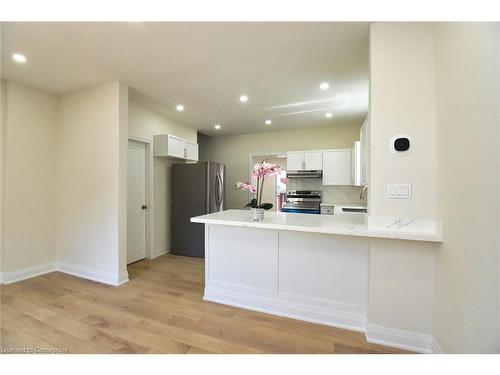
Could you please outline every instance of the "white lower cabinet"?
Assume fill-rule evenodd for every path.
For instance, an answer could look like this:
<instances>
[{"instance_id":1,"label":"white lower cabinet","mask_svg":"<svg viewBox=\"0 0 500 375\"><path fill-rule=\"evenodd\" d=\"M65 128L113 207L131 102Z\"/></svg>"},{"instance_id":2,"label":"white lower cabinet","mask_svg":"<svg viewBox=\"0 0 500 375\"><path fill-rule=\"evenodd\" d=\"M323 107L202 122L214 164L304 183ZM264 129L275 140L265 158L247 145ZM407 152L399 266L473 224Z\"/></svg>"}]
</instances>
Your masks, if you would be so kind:
<instances>
[{"instance_id":1,"label":"white lower cabinet","mask_svg":"<svg viewBox=\"0 0 500 375\"><path fill-rule=\"evenodd\" d=\"M323 150L323 185L351 185L351 149L335 149L333 150Z\"/></svg>"}]
</instances>

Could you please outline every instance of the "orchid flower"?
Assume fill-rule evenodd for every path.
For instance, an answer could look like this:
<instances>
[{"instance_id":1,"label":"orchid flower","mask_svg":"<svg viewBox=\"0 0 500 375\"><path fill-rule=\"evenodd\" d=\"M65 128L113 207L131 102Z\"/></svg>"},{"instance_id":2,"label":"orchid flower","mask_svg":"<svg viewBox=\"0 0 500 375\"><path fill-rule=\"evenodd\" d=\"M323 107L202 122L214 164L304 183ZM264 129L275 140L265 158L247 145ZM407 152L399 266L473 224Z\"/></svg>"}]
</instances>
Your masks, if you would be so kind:
<instances>
[{"instance_id":1,"label":"orchid flower","mask_svg":"<svg viewBox=\"0 0 500 375\"><path fill-rule=\"evenodd\" d=\"M272 164L264 160L260 163L255 164L251 175L256 178L257 182L257 186L256 188L248 182L242 182L240 181L235 184L236 189L248 191L252 196L251 202L247 204L248 207L257 208L262 208L267 210L272 208L274 206L270 203L262 203L262 196L263 190L264 180L268 177L276 175L281 171L281 167L275 164Z\"/></svg>"},{"instance_id":2,"label":"orchid flower","mask_svg":"<svg viewBox=\"0 0 500 375\"><path fill-rule=\"evenodd\" d=\"M242 182L240 181L235 184L235 188L239 190L242 190L247 191L251 194L253 198L255 198L257 191L255 187L251 184L248 182Z\"/></svg>"}]
</instances>

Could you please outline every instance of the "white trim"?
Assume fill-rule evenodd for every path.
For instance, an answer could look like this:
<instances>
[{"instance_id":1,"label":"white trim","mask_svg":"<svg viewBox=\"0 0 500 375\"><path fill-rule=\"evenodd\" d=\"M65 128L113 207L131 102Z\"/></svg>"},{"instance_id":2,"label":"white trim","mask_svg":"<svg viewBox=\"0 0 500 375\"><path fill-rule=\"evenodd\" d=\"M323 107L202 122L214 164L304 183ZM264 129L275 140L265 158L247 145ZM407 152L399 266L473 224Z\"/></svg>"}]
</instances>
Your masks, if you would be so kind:
<instances>
[{"instance_id":1,"label":"white trim","mask_svg":"<svg viewBox=\"0 0 500 375\"><path fill-rule=\"evenodd\" d=\"M211 287L205 288L203 300L246 309L294 319L303 321L357 331L365 332L365 317L361 314L357 314L338 310L324 309L307 305L269 298L231 291Z\"/></svg>"},{"instance_id":2,"label":"white trim","mask_svg":"<svg viewBox=\"0 0 500 375\"><path fill-rule=\"evenodd\" d=\"M126 271L119 273L119 274L90 268L78 265L71 264L63 262L57 262L56 270L61 272L82 278L110 285L117 286L129 281L128 276L128 272Z\"/></svg>"},{"instance_id":3,"label":"white trim","mask_svg":"<svg viewBox=\"0 0 500 375\"><path fill-rule=\"evenodd\" d=\"M153 230L154 225L153 220L153 203L154 199L153 194L153 156L152 141L138 137L128 136L128 145L130 141L132 141L141 143L145 145L146 179L146 203L147 207L146 214L146 258L150 260L157 256L153 252L154 235Z\"/></svg>"},{"instance_id":4,"label":"white trim","mask_svg":"<svg viewBox=\"0 0 500 375\"><path fill-rule=\"evenodd\" d=\"M433 353L432 344L434 339L432 336L416 332L403 330L381 326L368 323L366 326L366 330L365 334L368 342L413 351L420 353Z\"/></svg>"},{"instance_id":5,"label":"white trim","mask_svg":"<svg viewBox=\"0 0 500 375\"><path fill-rule=\"evenodd\" d=\"M34 266L28 267L14 271L6 272L2 273L1 278L3 284L9 284L17 282L38 276L52 272L56 271L55 262L46 263Z\"/></svg>"},{"instance_id":6,"label":"white trim","mask_svg":"<svg viewBox=\"0 0 500 375\"><path fill-rule=\"evenodd\" d=\"M171 252L171 250L167 250L157 253L153 253L151 257L148 259L154 259L163 255L167 254Z\"/></svg>"},{"instance_id":7,"label":"white trim","mask_svg":"<svg viewBox=\"0 0 500 375\"><path fill-rule=\"evenodd\" d=\"M277 152L273 151L275 152L252 152L248 154L248 172L249 180L247 181L251 182L252 178L251 174L253 169L252 159L255 157L264 156L273 156L276 158L281 155L286 155L287 151L281 152ZM286 156L284 158L286 161Z\"/></svg>"},{"instance_id":8,"label":"white trim","mask_svg":"<svg viewBox=\"0 0 500 375\"><path fill-rule=\"evenodd\" d=\"M118 282L116 286L118 286L124 284L129 281L128 272L129 271L124 271L118 274Z\"/></svg>"},{"instance_id":9,"label":"white trim","mask_svg":"<svg viewBox=\"0 0 500 375\"><path fill-rule=\"evenodd\" d=\"M1 273L0 278L3 284L10 284L57 271L90 280L114 286L118 286L129 281L128 275L127 271L117 274L66 263L62 262L51 262L14 271Z\"/></svg>"}]
</instances>

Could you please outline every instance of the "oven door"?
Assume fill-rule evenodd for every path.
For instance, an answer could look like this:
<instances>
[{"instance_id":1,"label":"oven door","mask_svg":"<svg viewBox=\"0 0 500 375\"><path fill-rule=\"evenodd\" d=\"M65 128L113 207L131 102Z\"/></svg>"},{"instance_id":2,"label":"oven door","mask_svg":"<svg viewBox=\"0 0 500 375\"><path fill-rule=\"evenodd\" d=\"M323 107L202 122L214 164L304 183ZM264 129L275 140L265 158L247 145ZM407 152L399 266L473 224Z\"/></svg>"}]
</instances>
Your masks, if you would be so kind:
<instances>
[{"instance_id":1,"label":"oven door","mask_svg":"<svg viewBox=\"0 0 500 375\"><path fill-rule=\"evenodd\" d=\"M320 204L318 203L292 203L286 202L288 203L284 203L281 211L283 212L292 213L303 213L316 214L320 214Z\"/></svg>"}]
</instances>

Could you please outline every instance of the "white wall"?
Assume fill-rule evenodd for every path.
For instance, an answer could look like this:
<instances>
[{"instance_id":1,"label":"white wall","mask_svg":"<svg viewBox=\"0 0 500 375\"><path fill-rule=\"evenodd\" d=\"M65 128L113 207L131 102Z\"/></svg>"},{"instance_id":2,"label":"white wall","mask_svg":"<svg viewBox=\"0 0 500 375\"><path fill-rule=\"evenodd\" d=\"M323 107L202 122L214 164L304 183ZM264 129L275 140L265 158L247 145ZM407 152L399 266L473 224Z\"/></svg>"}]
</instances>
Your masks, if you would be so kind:
<instances>
[{"instance_id":1,"label":"white wall","mask_svg":"<svg viewBox=\"0 0 500 375\"><path fill-rule=\"evenodd\" d=\"M123 275L128 274L127 269L127 236L128 232L127 225L127 209L128 201L127 197L128 165L128 112L129 90L128 86L118 83L118 136L119 158L119 178L118 201L118 250L119 254L118 269L118 273Z\"/></svg>"},{"instance_id":2,"label":"white wall","mask_svg":"<svg viewBox=\"0 0 500 375\"><path fill-rule=\"evenodd\" d=\"M499 145L500 113L500 25L491 23L440 23L433 25L434 45L436 68L437 151L439 212L444 220L444 241L437 254L435 311L434 318L434 334L443 350L452 353L500 353L500 318L499 303L500 245L499 241L500 193L499 177L500 171Z\"/></svg>"},{"instance_id":3,"label":"white wall","mask_svg":"<svg viewBox=\"0 0 500 375\"><path fill-rule=\"evenodd\" d=\"M127 124L120 106L124 99L120 100L120 94L124 95L124 88L117 82L62 95L60 101L57 137L56 212L56 224L57 232L56 245L58 261L72 268L98 275L113 282L123 281L123 266L124 236L120 231L126 228L126 215L123 211L123 195L126 191L126 170L120 168L120 162L126 161L126 134Z\"/></svg>"},{"instance_id":4,"label":"white wall","mask_svg":"<svg viewBox=\"0 0 500 375\"><path fill-rule=\"evenodd\" d=\"M434 54L431 27L429 23L377 23L370 25L370 168L368 187L369 194L368 203L370 216L434 219L436 215L436 165L435 142ZM438 250L438 245L408 241L370 240L370 275L368 320L372 324L428 335L432 334L435 256ZM413 195L410 200L391 200L386 198L386 187L388 183L412 183ZM413 140L412 151L406 155L396 155L391 152L389 145L391 138L399 134L405 134Z\"/></svg>"},{"instance_id":5,"label":"white wall","mask_svg":"<svg viewBox=\"0 0 500 375\"><path fill-rule=\"evenodd\" d=\"M153 212L153 242L152 255L153 257L171 250L171 237L170 233L171 211L171 193L170 188L172 160L161 158L154 158L153 163L153 195L151 205ZM128 136L139 138L145 140L152 141L154 135L165 134L172 134L193 142L197 142L197 133L195 129L190 128L171 120L141 104L134 102L132 98L128 104L128 113L129 119Z\"/></svg>"},{"instance_id":6,"label":"white wall","mask_svg":"<svg viewBox=\"0 0 500 375\"><path fill-rule=\"evenodd\" d=\"M54 209L55 197L55 177L57 102L56 96L22 84L10 81L2 81L2 114L5 139L2 144L4 183L4 204L3 243L4 247L2 269L4 273L12 272L53 262L56 258L55 245L55 213Z\"/></svg>"},{"instance_id":7,"label":"white wall","mask_svg":"<svg viewBox=\"0 0 500 375\"><path fill-rule=\"evenodd\" d=\"M211 160L221 162L226 165L226 208L241 209L247 202L247 195L233 189L232 186L238 181L248 181L249 159L249 154L267 154L273 152L283 152L297 150L305 150L339 148L351 148L354 141L358 140L361 124L348 124L330 127L298 130L227 136L200 137L200 160Z\"/></svg>"},{"instance_id":8,"label":"white wall","mask_svg":"<svg viewBox=\"0 0 500 375\"><path fill-rule=\"evenodd\" d=\"M433 44L430 23L376 23L371 25L370 40L370 130L371 148L370 152L369 211L371 216L393 216L396 211L400 217L436 218L436 182L434 69ZM386 199L387 183L412 183L412 200ZM390 139L399 134L403 134L409 136L413 144L411 152L405 155L396 155L389 150Z\"/></svg>"},{"instance_id":9,"label":"white wall","mask_svg":"<svg viewBox=\"0 0 500 375\"><path fill-rule=\"evenodd\" d=\"M369 186L370 214L376 216L442 218L444 223L444 242L440 244L376 240L370 241L370 296L368 321L373 324L433 335L444 352L463 353L500 352L499 271L500 263L499 222L500 160L498 148L499 142L500 57L499 52L500 28L498 24L444 23L431 24L383 23L371 25L371 166ZM389 139L398 132L414 137L414 147L410 155L399 157L391 154L387 147ZM385 200L385 185L392 182L413 183L413 200Z\"/></svg>"},{"instance_id":10,"label":"white wall","mask_svg":"<svg viewBox=\"0 0 500 375\"><path fill-rule=\"evenodd\" d=\"M6 120L5 115L6 113L4 109L6 106L3 81L1 75L1 58L0 60L0 283L3 283L3 276L2 271L3 267L4 247L4 191L5 169L5 149L6 145L5 140ZM2 28L2 22L0 22L0 50L1 52ZM0 319L1 317L1 310L0 312Z\"/></svg>"}]
</instances>

